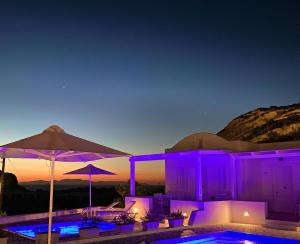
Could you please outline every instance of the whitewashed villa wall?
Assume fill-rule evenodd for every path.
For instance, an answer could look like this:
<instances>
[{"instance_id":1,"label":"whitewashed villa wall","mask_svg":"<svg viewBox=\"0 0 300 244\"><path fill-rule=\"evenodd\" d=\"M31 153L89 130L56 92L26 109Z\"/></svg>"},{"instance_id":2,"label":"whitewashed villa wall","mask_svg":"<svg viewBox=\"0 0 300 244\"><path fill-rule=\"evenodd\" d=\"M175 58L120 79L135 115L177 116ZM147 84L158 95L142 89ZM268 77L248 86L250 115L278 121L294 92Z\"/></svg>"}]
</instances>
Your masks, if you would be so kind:
<instances>
[{"instance_id":1,"label":"whitewashed villa wall","mask_svg":"<svg viewBox=\"0 0 300 244\"><path fill-rule=\"evenodd\" d=\"M231 212L230 217L231 215L230 221L234 223L255 224L265 224L265 223L267 216L268 211L267 207L267 203L263 202L241 201L230 201L230 210Z\"/></svg>"},{"instance_id":2,"label":"whitewashed villa wall","mask_svg":"<svg viewBox=\"0 0 300 244\"><path fill-rule=\"evenodd\" d=\"M204 201L223 200L227 200L231 199L231 184L230 161L230 155L207 155L202 157L202 179L203 199Z\"/></svg>"},{"instance_id":3,"label":"whitewashed villa wall","mask_svg":"<svg viewBox=\"0 0 300 244\"><path fill-rule=\"evenodd\" d=\"M267 216L267 204L263 202L236 201L219 201L203 202L189 201L171 200L171 205L173 210L179 210L188 213L188 217L190 217L190 224L197 225L219 224L223 224L231 222L234 223L260 224L264 224ZM200 210L194 209L198 206ZM192 209L196 210L190 211Z\"/></svg>"},{"instance_id":4,"label":"whitewashed villa wall","mask_svg":"<svg viewBox=\"0 0 300 244\"><path fill-rule=\"evenodd\" d=\"M231 199L231 184L230 161L230 155L209 155L201 156L202 188L202 196L204 201L219 200L227 200ZM170 195L172 199L187 200L196 200L196 182L197 164L199 164L199 156L184 156L172 159L167 159L165 165L165 171L166 193Z\"/></svg>"},{"instance_id":5,"label":"whitewashed villa wall","mask_svg":"<svg viewBox=\"0 0 300 244\"><path fill-rule=\"evenodd\" d=\"M165 162L165 174L166 194L171 195L173 199L177 199L196 200L196 189L195 185L196 177L196 161L195 157L191 156L186 156L184 157L180 157L173 159L167 159Z\"/></svg>"},{"instance_id":6,"label":"whitewashed villa wall","mask_svg":"<svg viewBox=\"0 0 300 244\"><path fill-rule=\"evenodd\" d=\"M230 201L213 201L211 202L204 202L203 210L195 211L191 214L191 217L190 224L194 224L197 225L201 224L205 225L212 224L220 224L229 223L231 218L231 214Z\"/></svg>"},{"instance_id":7,"label":"whitewashed villa wall","mask_svg":"<svg viewBox=\"0 0 300 244\"><path fill-rule=\"evenodd\" d=\"M237 162L237 192L238 200L253 201L263 201L268 202L268 207L270 211L277 212L285 212L297 214L298 212L298 206L300 202L300 157L284 157L282 158L245 159Z\"/></svg>"},{"instance_id":8,"label":"whitewashed villa wall","mask_svg":"<svg viewBox=\"0 0 300 244\"><path fill-rule=\"evenodd\" d=\"M139 219L145 215L146 213L147 212L152 210L153 206L153 198L151 197L131 197L127 196L129 197L125 197L125 206L129 206L127 205L130 204L131 201L135 201L136 203L133 205L132 210L132 211L134 210L136 211L136 215L137 219Z\"/></svg>"}]
</instances>

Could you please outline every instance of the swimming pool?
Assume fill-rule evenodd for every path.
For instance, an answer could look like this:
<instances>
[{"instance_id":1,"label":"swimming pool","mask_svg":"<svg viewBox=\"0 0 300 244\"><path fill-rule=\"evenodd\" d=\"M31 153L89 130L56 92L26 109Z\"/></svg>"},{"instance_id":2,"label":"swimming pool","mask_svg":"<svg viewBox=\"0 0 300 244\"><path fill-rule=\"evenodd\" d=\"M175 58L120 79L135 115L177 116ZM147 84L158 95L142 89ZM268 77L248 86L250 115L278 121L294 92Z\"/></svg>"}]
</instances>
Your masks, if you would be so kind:
<instances>
[{"instance_id":1,"label":"swimming pool","mask_svg":"<svg viewBox=\"0 0 300 244\"><path fill-rule=\"evenodd\" d=\"M102 231L114 230L116 228L115 224L107 222L100 222L95 225L88 222L80 221L71 221L73 222L68 222L54 223L52 226L52 231L59 231L60 235L60 237L64 237L73 235L77 235L79 234L79 230L80 228L91 227L97 227ZM35 238L36 234L36 233L47 232L48 230L48 224L37 224L37 225L15 226L8 227L3 230L5 230L16 233L23 236L30 238Z\"/></svg>"},{"instance_id":2,"label":"swimming pool","mask_svg":"<svg viewBox=\"0 0 300 244\"><path fill-rule=\"evenodd\" d=\"M243 233L231 231L222 231L224 232L219 232L207 234L203 234L194 236L185 237L158 241L154 244L174 244L178 243L187 244L221 244L225 243L238 244L268 244L272 243L277 244L300 244L300 240L293 240L284 238L280 238L251 234Z\"/></svg>"}]
</instances>

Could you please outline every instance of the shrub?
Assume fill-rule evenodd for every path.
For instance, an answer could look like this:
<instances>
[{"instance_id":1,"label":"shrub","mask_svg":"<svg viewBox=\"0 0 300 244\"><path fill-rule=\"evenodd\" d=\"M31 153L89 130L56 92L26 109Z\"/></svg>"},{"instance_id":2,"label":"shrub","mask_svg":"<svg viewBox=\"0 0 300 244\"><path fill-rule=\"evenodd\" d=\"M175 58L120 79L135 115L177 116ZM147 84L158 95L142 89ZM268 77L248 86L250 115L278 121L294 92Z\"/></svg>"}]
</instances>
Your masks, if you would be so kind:
<instances>
[{"instance_id":1,"label":"shrub","mask_svg":"<svg viewBox=\"0 0 300 244\"><path fill-rule=\"evenodd\" d=\"M135 222L135 213L134 215L132 214L124 213L126 214L122 214L114 218L113 222L117 225L121 225L134 224Z\"/></svg>"},{"instance_id":2,"label":"shrub","mask_svg":"<svg viewBox=\"0 0 300 244\"><path fill-rule=\"evenodd\" d=\"M182 211L176 210L178 211L171 212L168 217L168 219L184 219L184 215L183 215Z\"/></svg>"},{"instance_id":3,"label":"shrub","mask_svg":"<svg viewBox=\"0 0 300 244\"><path fill-rule=\"evenodd\" d=\"M147 214L140 219L144 222L155 222L160 221L164 218L160 215L151 213L152 212L147 212L145 213Z\"/></svg>"}]
</instances>

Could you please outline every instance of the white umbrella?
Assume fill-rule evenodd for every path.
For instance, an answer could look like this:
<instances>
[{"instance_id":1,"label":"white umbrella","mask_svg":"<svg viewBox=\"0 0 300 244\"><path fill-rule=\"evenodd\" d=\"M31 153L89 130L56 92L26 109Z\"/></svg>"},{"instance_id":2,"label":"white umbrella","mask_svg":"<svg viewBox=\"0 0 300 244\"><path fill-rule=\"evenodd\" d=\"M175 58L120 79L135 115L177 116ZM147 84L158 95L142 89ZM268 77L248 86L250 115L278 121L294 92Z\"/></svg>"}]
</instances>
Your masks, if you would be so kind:
<instances>
[{"instance_id":1,"label":"white umbrella","mask_svg":"<svg viewBox=\"0 0 300 244\"><path fill-rule=\"evenodd\" d=\"M4 158L33 158L46 159L51 161L51 174L50 189L49 212L48 239L48 244L52 243L51 242L52 215L53 203L53 187L54 179L55 161L68 162L85 162L114 157L128 156L129 154L82 139L66 133L58 126L54 125L45 130L41 133L0 147L0 154Z\"/></svg>"},{"instance_id":2,"label":"white umbrella","mask_svg":"<svg viewBox=\"0 0 300 244\"><path fill-rule=\"evenodd\" d=\"M65 175L69 174L76 175L88 175L89 177L89 206L91 210L92 201L91 190L92 175L117 175L113 173L96 167L91 164L88 165L82 168L72 171L63 174L65 174Z\"/></svg>"}]
</instances>

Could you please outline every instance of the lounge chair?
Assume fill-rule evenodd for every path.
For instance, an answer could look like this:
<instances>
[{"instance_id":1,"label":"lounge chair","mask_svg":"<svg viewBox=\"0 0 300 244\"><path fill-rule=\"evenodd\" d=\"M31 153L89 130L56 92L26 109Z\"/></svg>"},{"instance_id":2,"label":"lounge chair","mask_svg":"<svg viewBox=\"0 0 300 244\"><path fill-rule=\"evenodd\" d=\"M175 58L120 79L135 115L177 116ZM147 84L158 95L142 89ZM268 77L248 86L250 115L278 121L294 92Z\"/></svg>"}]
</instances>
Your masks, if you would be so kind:
<instances>
[{"instance_id":1,"label":"lounge chair","mask_svg":"<svg viewBox=\"0 0 300 244\"><path fill-rule=\"evenodd\" d=\"M102 210L96 211L96 216L108 220L106 219L111 219L119 215L127 213L131 213L133 211L131 211L133 207L136 202L137 201L130 201L125 208L113 208L109 210Z\"/></svg>"},{"instance_id":2,"label":"lounge chair","mask_svg":"<svg viewBox=\"0 0 300 244\"><path fill-rule=\"evenodd\" d=\"M118 205L119 203L120 202L116 201L107 206L101 207L103 206L97 207L96 207L91 208L95 211L100 211L104 210L102 211L108 210L106 211L111 210L112 210L114 206Z\"/></svg>"},{"instance_id":3,"label":"lounge chair","mask_svg":"<svg viewBox=\"0 0 300 244\"><path fill-rule=\"evenodd\" d=\"M84 218L88 219L93 217L96 216L96 212L99 211L108 211L112 210L114 206L115 206L120 203L117 201L116 201L112 203L107 206L94 207L90 208L88 207L83 209L81 214Z\"/></svg>"}]
</instances>

